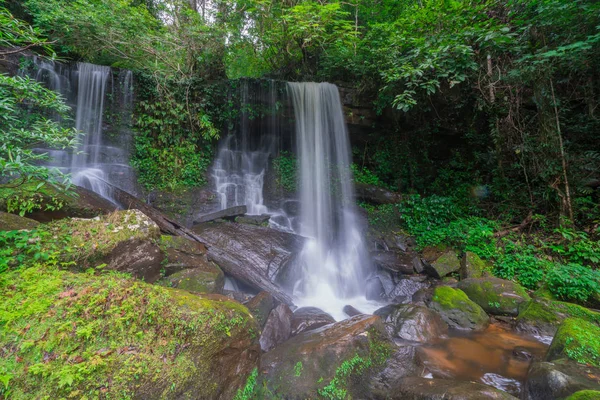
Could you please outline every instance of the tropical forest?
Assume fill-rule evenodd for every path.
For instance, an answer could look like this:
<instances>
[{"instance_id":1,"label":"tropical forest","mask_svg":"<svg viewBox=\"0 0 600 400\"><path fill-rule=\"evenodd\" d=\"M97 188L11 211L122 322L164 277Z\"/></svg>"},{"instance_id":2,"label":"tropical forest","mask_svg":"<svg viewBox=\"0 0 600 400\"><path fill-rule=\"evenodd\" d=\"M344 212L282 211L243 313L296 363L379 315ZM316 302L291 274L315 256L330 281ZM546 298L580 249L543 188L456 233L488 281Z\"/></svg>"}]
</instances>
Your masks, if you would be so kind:
<instances>
[{"instance_id":1,"label":"tropical forest","mask_svg":"<svg viewBox=\"0 0 600 400\"><path fill-rule=\"evenodd\" d=\"M283 400L600 400L600 1L585 0L0 0L0 400L152 400L156 399Z\"/></svg>"}]
</instances>

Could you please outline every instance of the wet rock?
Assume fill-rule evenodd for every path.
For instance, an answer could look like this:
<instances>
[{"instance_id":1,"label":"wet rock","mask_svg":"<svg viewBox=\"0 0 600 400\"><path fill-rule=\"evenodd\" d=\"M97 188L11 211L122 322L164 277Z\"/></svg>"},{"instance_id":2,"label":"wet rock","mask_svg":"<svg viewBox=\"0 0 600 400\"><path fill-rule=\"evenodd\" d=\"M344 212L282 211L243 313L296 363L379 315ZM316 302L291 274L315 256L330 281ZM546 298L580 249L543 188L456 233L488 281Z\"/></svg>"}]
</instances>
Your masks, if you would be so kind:
<instances>
[{"instance_id":1,"label":"wet rock","mask_svg":"<svg viewBox=\"0 0 600 400\"><path fill-rule=\"evenodd\" d=\"M489 325L490 319L483 309L478 305L469 299L463 291L446 286L439 286L434 291L432 299L429 307L433 310L439 313L442 318L451 328L458 329L478 330L483 329Z\"/></svg>"},{"instance_id":2,"label":"wet rock","mask_svg":"<svg viewBox=\"0 0 600 400\"><path fill-rule=\"evenodd\" d=\"M275 305L275 301L272 295L266 291L262 291L248 301L244 304L256 319L259 325L262 329L265 325L269 316Z\"/></svg>"},{"instance_id":3,"label":"wet rock","mask_svg":"<svg viewBox=\"0 0 600 400\"><path fill-rule=\"evenodd\" d=\"M413 237L393 232L390 232L383 235L381 239L383 243L385 249L389 251L397 251L406 252L415 247L416 243L415 239Z\"/></svg>"},{"instance_id":4,"label":"wet rock","mask_svg":"<svg viewBox=\"0 0 600 400\"><path fill-rule=\"evenodd\" d=\"M230 290L224 289L222 294L227 297L231 299L241 303L245 303L251 300L254 296L251 294L233 290Z\"/></svg>"},{"instance_id":5,"label":"wet rock","mask_svg":"<svg viewBox=\"0 0 600 400\"><path fill-rule=\"evenodd\" d=\"M410 376L419 376L423 371L423 367L416 356L416 350L414 346L408 345L403 345L394 348L394 353L386 362L383 370L373 377L370 383L372 392L374 398L386 398L390 391L397 386L402 378Z\"/></svg>"},{"instance_id":6,"label":"wet rock","mask_svg":"<svg viewBox=\"0 0 600 400\"><path fill-rule=\"evenodd\" d=\"M167 276L183 270L197 268L208 268L214 264L209 262L207 256L207 249L203 244L182 237L174 236L162 235L158 244L165 257L163 264L164 271Z\"/></svg>"},{"instance_id":7,"label":"wet rock","mask_svg":"<svg viewBox=\"0 0 600 400\"><path fill-rule=\"evenodd\" d=\"M462 256L461 262L460 275L461 279L474 278L480 278L490 276L489 272L492 267L490 263L483 260L476 254L468 251Z\"/></svg>"},{"instance_id":8,"label":"wet rock","mask_svg":"<svg viewBox=\"0 0 600 400\"><path fill-rule=\"evenodd\" d=\"M238 217L244 215L247 211L247 207L244 205L240 206L236 206L221 210L212 212L207 214L197 215L194 219L193 224L199 224L226 218Z\"/></svg>"},{"instance_id":9,"label":"wet rock","mask_svg":"<svg viewBox=\"0 0 600 400\"><path fill-rule=\"evenodd\" d=\"M291 285L297 280L299 271L293 271L292 267L296 258L303 247L305 239L300 236L264 227L232 223L211 223L197 226L193 229L207 242L209 259L213 260L225 273L258 290L268 291L277 299L288 304L292 304L291 298L287 295L279 283Z\"/></svg>"},{"instance_id":10,"label":"wet rock","mask_svg":"<svg viewBox=\"0 0 600 400\"><path fill-rule=\"evenodd\" d=\"M17 215L0 211L0 231L4 231L23 230L23 229L28 230L35 228L39 223L37 221Z\"/></svg>"},{"instance_id":11,"label":"wet rock","mask_svg":"<svg viewBox=\"0 0 600 400\"><path fill-rule=\"evenodd\" d=\"M431 276L435 278L440 279L453 272L457 271L461 268L460 261L456 255L456 252L453 250L449 250L444 253L434 261L425 264L425 272Z\"/></svg>"},{"instance_id":12,"label":"wet rock","mask_svg":"<svg viewBox=\"0 0 600 400\"><path fill-rule=\"evenodd\" d=\"M372 376L381 368L392 345L379 316L360 315L346 320L301 333L263 355L261 362L261 373L259 386L264 385L274 398L297 399L308 399L319 398L319 390L331 384L336 372L345 361L354 360L354 365L363 365L370 364L370 368L364 368L358 373L351 373L343 377L347 396L354 398L368 398L368 384Z\"/></svg>"},{"instance_id":13,"label":"wet rock","mask_svg":"<svg viewBox=\"0 0 600 400\"><path fill-rule=\"evenodd\" d=\"M288 200L283 202L282 207L285 212L288 216L298 216L300 211L300 202L295 200Z\"/></svg>"},{"instance_id":14,"label":"wet rock","mask_svg":"<svg viewBox=\"0 0 600 400\"><path fill-rule=\"evenodd\" d=\"M595 366L600 368L600 326L578 318L567 318L559 327L554 337L546 355L546 361L552 361L563 358L571 359L578 362Z\"/></svg>"},{"instance_id":15,"label":"wet rock","mask_svg":"<svg viewBox=\"0 0 600 400\"><path fill-rule=\"evenodd\" d=\"M513 349L512 353L513 357L519 360L524 361L529 361L533 359L533 354L526 348L519 346L518 346Z\"/></svg>"},{"instance_id":16,"label":"wet rock","mask_svg":"<svg viewBox=\"0 0 600 400\"><path fill-rule=\"evenodd\" d=\"M376 251L371 253L371 258L376 266L397 274L410 275L414 273L414 265L413 260L416 256L414 254L391 251Z\"/></svg>"},{"instance_id":17,"label":"wet rock","mask_svg":"<svg viewBox=\"0 0 600 400\"><path fill-rule=\"evenodd\" d=\"M396 192L392 192L388 190L378 186L361 183L355 183L355 190L357 198L369 203L374 204L391 204L400 202L402 199L402 195Z\"/></svg>"},{"instance_id":18,"label":"wet rock","mask_svg":"<svg viewBox=\"0 0 600 400\"><path fill-rule=\"evenodd\" d=\"M521 304L519 308L519 314L516 320L516 330L541 337L552 338L555 334L559 326L566 318L573 317L578 317L590 322L600 323L600 313L595 312L586 308L575 304L550 300L542 298L535 298L527 302Z\"/></svg>"},{"instance_id":19,"label":"wet rock","mask_svg":"<svg viewBox=\"0 0 600 400\"><path fill-rule=\"evenodd\" d=\"M413 277L403 278L399 280L392 290L387 293L386 297L390 299L394 299L398 296L406 296L412 298L414 294L418 292L419 290L428 288L430 284L425 277L421 276L415 276Z\"/></svg>"},{"instance_id":20,"label":"wet rock","mask_svg":"<svg viewBox=\"0 0 600 400\"><path fill-rule=\"evenodd\" d=\"M418 290L412 297L412 302L416 304L422 305L426 305L430 303L433 296L433 293L434 289L430 287L429 287Z\"/></svg>"},{"instance_id":21,"label":"wet rock","mask_svg":"<svg viewBox=\"0 0 600 400\"><path fill-rule=\"evenodd\" d=\"M486 385L478 383L455 380L435 379L430 379L418 377L406 377L398 381L396 385L388 390L387 393L373 397L378 400L464 400L481 400L485 399L516 400L516 398L507 393Z\"/></svg>"},{"instance_id":22,"label":"wet rock","mask_svg":"<svg viewBox=\"0 0 600 400\"><path fill-rule=\"evenodd\" d=\"M179 271L164 278L157 282L159 285L170 287L177 288L194 293L222 293L224 285L224 275L220 268L211 262L192 268Z\"/></svg>"},{"instance_id":23,"label":"wet rock","mask_svg":"<svg viewBox=\"0 0 600 400\"><path fill-rule=\"evenodd\" d=\"M531 299L526 291L519 285L511 281L495 278L469 278L459 282L457 287L466 293L469 298L480 306L488 313L494 315L505 315L514 316L518 315L518 309L520 304Z\"/></svg>"},{"instance_id":24,"label":"wet rock","mask_svg":"<svg viewBox=\"0 0 600 400\"><path fill-rule=\"evenodd\" d=\"M292 312L286 304L281 304L271 311L263 329L259 340L261 348L265 352L286 341L291 335L291 326Z\"/></svg>"},{"instance_id":25,"label":"wet rock","mask_svg":"<svg viewBox=\"0 0 600 400\"><path fill-rule=\"evenodd\" d=\"M377 310L374 314L381 317L385 324L387 329L391 336L411 341L422 342L429 342L448 332L448 327L442 319L440 315L424 306L409 304L401 305L389 305Z\"/></svg>"},{"instance_id":26,"label":"wet rock","mask_svg":"<svg viewBox=\"0 0 600 400\"><path fill-rule=\"evenodd\" d=\"M334 318L332 316L318 308L314 307L303 307L294 311L291 322L292 337L302 332L316 329L335 322Z\"/></svg>"},{"instance_id":27,"label":"wet rock","mask_svg":"<svg viewBox=\"0 0 600 400\"><path fill-rule=\"evenodd\" d=\"M261 215L247 215L236 217L235 222L245 224L263 226L268 224L270 218L270 214L263 214Z\"/></svg>"},{"instance_id":28,"label":"wet rock","mask_svg":"<svg viewBox=\"0 0 600 400\"><path fill-rule=\"evenodd\" d=\"M40 204L42 208L26 214L25 217L32 219L39 222L48 222L54 220L72 217L83 218L91 218L102 215L108 214L119 208L116 205L93 192L84 188L76 186L72 186L69 193L58 189L54 186L46 183L39 189L35 189L41 181L34 180L16 187L12 184L0 185L0 211L7 211L8 200L14 196L27 196L27 193L38 193L40 196ZM55 208L57 199L63 205L55 211L45 211L49 205Z\"/></svg>"},{"instance_id":29,"label":"wet rock","mask_svg":"<svg viewBox=\"0 0 600 400\"><path fill-rule=\"evenodd\" d=\"M600 390L600 369L588 366L563 359L552 362L534 362L529 369L528 376L523 388L522 398L526 400L536 400L563 399L579 391L586 390Z\"/></svg>"},{"instance_id":30,"label":"wet rock","mask_svg":"<svg viewBox=\"0 0 600 400\"><path fill-rule=\"evenodd\" d=\"M385 295L385 291L381 281L378 276L372 276L367 280L366 287L366 296L367 300L374 300L378 301L382 299Z\"/></svg>"},{"instance_id":31,"label":"wet rock","mask_svg":"<svg viewBox=\"0 0 600 400\"><path fill-rule=\"evenodd\" d=\"M352 306L351 305L347 305L343 307L343 312L350 317L352 317L363 314L363 313Z\"/></svg>"},{"instance_id":32,"label":"wet rock","mask_svg":"<svg viewBox=\"0 0 600 400\"><path fill-rule=\"evenodd\" d=\"M424 248L421 250L422 260L426 263L431 263L433 262L444 254L448 250L447 247L443 246L428 246Z\"/></svg>"}]
</instances>

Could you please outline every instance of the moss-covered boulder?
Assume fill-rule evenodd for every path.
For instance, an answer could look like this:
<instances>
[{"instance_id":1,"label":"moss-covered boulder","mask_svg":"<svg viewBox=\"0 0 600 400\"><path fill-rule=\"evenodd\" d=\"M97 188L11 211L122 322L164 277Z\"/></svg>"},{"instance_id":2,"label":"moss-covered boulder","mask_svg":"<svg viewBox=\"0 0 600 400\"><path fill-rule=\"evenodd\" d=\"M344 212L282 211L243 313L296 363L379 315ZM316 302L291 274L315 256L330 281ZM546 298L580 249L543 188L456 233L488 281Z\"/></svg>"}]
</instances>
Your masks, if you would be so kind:
<instances>
[{"instance_id":1,"label":"moss-covered boulder","mask_svg":"<svg viewBox=\"0 0 600 400\"><path fill-rule=\"evenodd\" d=\"M222 293L224 285L224 275L220 268L213 263L208 262L205 265L198 267L177 272L164 278L157 282L159 285L185 290L194 293Z\"/></svg>"},{"instance_id":2,"label":"moss-covered boulder","mask_svg":"<svg viewBox=\"0 0 600 400\"><path fill-rule=\"evenodd\" d=\"M456 286L466 293L469 298L485 310L488 314L499 315L517 316L519 305L524 302L531 299L523 287L511 281L491 277L489 278L471 278L460 281Z\"/></svg>"},{"instance_id":3,"label":"moss-covered boulder","mask_svg":"<svg viewBox=\"0 0 600 400\"><path fill-rule=\"evenodd\" d=\"M596 367L600 367L600 327L597 325L579 318L567 318L559 327L547 353L546 360L551 361L563 358L571 359L579 363L588 364Z\"/></svg>"},{"instance_id":4,"label":"moss-covered boulder","mask_svg":"<svg viewBox=\"0 0 600 400\"><path fill-rule=\"evenodd\" d=\"M489 317L481 307L469 299L467 295L462 290L453 288L446 286L438 286L434 291L432 299L429 305L430 308L439 313L442 318L451 328L460 329L468 329L472 330L479 329L483 329L489 325Z\"/></svg>"},{"instance_id":5,"label":"moss-covered boulder","mask_svg":"<svg viewBox=\"0 0 600 400\"><path fill-rule=\"evenodd\" d=\"M523 386L522 393L522 398L528 400L564 399L577 393L583 391L600 391L600 369L593 367L577 363L567 359L563 359L552 362L542 361L537 361L532 363L529 369L526 382Z\"/></svg>"},{"instance_id":6,"label":"moss-covered boulder","mask_svg":"<svg viewBox=\"0 0 600 400\"><path fill-rule=\"evenodd\" d=\"M0 231L7 231L20 230L24 229L29 230L35 228L39 224L37 221L17 215L0 211Z\"/></svg>"},{"instance_id":7,"label":"moss-covered boulder","mask_svg":"<svg viewBox=\"0 0 600 400\"><path fill-rule=\"evenodd\" d=\"M347 320L298 334L262 356L259 388L264 385L268 393L257 393L256 398L312 399L317 398L368 398L368 383L372 375L380 370L391 353L392 344L379 317L360 315Z\"/></svg>"},{"instance_id":8,"label":"moss-covered boulder","mask_svg":"<svg viewBox=\"0 0 600 400\"><path fill-rule=\"evenodd\" d=\"M431 276L435 278L440 279L453 272L459 271L461 267L461 263L454 250L448 250L439 257L434 261L425 264L425 272Z\"/></svg>"},{"instance_id":9,"label":"moss-covered boulder","mask_svg":"<svg viewBox=\"0 0 600 400\"><path fill-rule=\"evenodd\" d=\"M478 255L472 252L466 251L461 260L461 264L460 275L461 279L476 278L480 278L490 276L490 271L492 267L490 263L481 259Z\"/></svg>"},{"instance_id":10,"label":"moss-covered boulder","mask_svg":"<svg viewBox=\"0 0 600 400\"><path fill-rule=\"evenodd\" d=\"M89 190L73 185L68 191L45 182L41 187L42 181L33 180L23 184L16 182L0 185L0 211L13 212L16 204L25 200L31 205L31 211L24 216L42 222L70 217L89 218L110 213L117 209L116 205Z\"/></svg>"},{"instance_id":11,"label":"moss-covered boulder","mask_svg":"<svg viewBox=\"0 0 600 400\"><path fill-rule=\"evenodd\" d=\"M575 304L551 300L539 297L521 304L519 308L519 314L517 318L516 329L519 331L544 337L553 337L557 330L559 325L567 318L571 317L580 318L593 323L600 325L600 313L596 312Z\"/></svg>"},{"instance_id":12,"label":"moss-covered boulder","mask_svg":"<svg viewBox=\"0 0 600 400\"><path fill-rule=\"evenodd\" d=\"M258 344L258 326L245 307L225 297L214 295L202 297L183 291L148 284L117 273L96 275L92 272L75 273L50 267L34 267L0 274L0 362L0 375L14 399L111 398L130 398L134 399L233 398L257 364L260 350Z\"/></svg>"},{"instance_id":13,"label":"moss-covered boulder","mask_svg":"<svg viewBox=\"0 0 600 400\"><path fill-rule=\"evenodd\" d=\"M437 312L431 310L424 306L411 304L392 304L377 310L374 314L380 316L384 322L388 331L392 337L418 342L429 342L438 338L447 332L448 326Z\"/></svg>"},{"instance_id":14,"label":"moss-covered boulder","mask_svg":"<svg viewBox=\"0 0 600 400\"><path fill-rule=\"evenodd\" d=\"M567 398L565 399L568 400L600 400L600 391L590 390L583 390L575 393Z\"/></svg>"}]
</instances>

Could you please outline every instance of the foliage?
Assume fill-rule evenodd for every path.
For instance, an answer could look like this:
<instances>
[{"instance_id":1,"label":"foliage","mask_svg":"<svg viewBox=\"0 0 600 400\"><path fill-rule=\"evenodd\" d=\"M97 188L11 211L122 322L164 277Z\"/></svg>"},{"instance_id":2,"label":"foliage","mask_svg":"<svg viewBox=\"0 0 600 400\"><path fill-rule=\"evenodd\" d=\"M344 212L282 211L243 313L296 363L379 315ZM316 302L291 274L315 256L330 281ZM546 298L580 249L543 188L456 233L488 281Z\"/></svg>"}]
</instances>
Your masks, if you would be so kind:
<instances>
[{"instance_id":1,"label":"foliage","mask_svg":"<svg viewBox=\"0 0 600 400\"><path fill-rule=\"evenodd\" d=\"M591 297L600 293L600 271L591 269L579 264L570 263L565 265L557 265L549 271L547 279L548 286L552 293L561 299L585 304Z\"/></svg>"},{"instance_id":2,"label":"foliage","mask_svg":"<svg viewBox=\"0 0 600 400\"><path fill-rule=\"evenodd\" d=\"M141 101L138 106L139 111L136 123L135 150L131 163L138 171L138 179L147 189L174 190L181 188L204 185L206 181L205 174L212 160L212 150L206 141L218 137L218 132L207 115L200 109L191 110L183 104L169 97L167 100L153 102Z\"/></svg>"},{"instance_id":3,"label":"foliage","mask_svg":"<svg viewBox=\"0 0 600 400\"><path fill-rule=\"evenodd\" d=\"M246 384L243 388L239 389L234 398L234 400L249 400L255 398L255 394L257 382L258 374L258 369L254 368L251 373L247 380Z\"/></svg>"},{"instance_id":4,"label":"foliage","mask_svg":"<svg viewBox=\"0 0 600 400\"><path fill-rule=\"evenodd\" d=\"M291 193L295 192L297 188L297 160L290 152L282 151L272 162L275 174L275 181L278 186Z\"/></svg>"},{"instance_id":5,"label":"foliage","mask_svg":"<svg viewBox=\"0 0 600 400\"><path fill-rule=\"evenodd\" d=\"M353 176L355 182L360 183L371 185L380 186L385 186L376 174L370 170L364 167L359 166L355 163L351 164L351 168Z\"/></svg>"},{"instance_id":6,"label":"foliage","mask_svg":"<svg viewBox=\"0 0 600 400\"><path fill-rule=\"evenodd\" d=\"M0 56L4 56L12 54L16 54L32 48L38 50L42 50L49 54L54 54L49 41L45 39L39 29L35 28L28 24L14 17L9 10L0 5Z\"/></svg>"}]
</instances>

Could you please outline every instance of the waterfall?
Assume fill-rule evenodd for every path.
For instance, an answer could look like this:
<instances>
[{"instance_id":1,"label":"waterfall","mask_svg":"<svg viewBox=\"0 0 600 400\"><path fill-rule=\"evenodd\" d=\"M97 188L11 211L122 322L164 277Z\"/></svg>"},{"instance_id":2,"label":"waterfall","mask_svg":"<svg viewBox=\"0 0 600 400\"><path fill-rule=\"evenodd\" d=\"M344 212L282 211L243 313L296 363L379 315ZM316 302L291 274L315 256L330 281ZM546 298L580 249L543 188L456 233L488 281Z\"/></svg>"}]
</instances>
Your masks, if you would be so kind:
<instances>
[{"instance_id":1,"label":"waterfall","mask_svg":"<svg viewBox=\"0 0 600 400\"><path fill-rule=\"evenodd\" d=\"M274 152L277 145L278 135L276 123L256 115L264 111L275 119L276 113L273 109L276 107L277 90L275 81L267 81L266 89L259 83L257 87L244 80L240 87L240 102L241 116L238 129L225 137L220 146L212 171L212 175L219 198L221 209L242 205L247 205L247 214L254 215L264 214L268 212L265 202L263 189L270 156Z\"/></svg>"},{"instance_id":2,"label":"waterfall","mask_svg":"<svg viewBox=\"0 0 600 400\"><path fill-rule=\"evenodd\" d=\"M120 71L117 83L113 82L113 71L109 67L80 62L72 66L32 57L33 70L20 71L40 82L50 89L60 93L69 105L75 109L75 128L83 133L78 148L74 151L40 148L35 150L40 153L47 153L50 157L45 166L58 168L64 173L70 173L73 183L93 191L113 202L111 188L116 186L133 194L137 194L137 185L134 172L129 165L129 155L132 135L129 126L131 122L133 100L132 71ZM109 121L108 128L104 117L109 109L114 121ZM116 86L119 90L113 93ZM107 135L107 129L112 131Z\"/></svg>"},{"instance_id":3,"label":"waterfall","mask_svg":"<svg viewBox=\"0 0 600 400\"><path fill-rule=\"evenodd\" d=\"M350 145L337 86L326 83L287 83L294 109L299 178L300 210L300 234L309 238L300 256L301 276L294 290L299 306L308 305L319 307L329 312L337 319L345 318L341 308L348 304L362 304L362 311L366 312L371 309L365 297L365 282L370 263L368 255L356 217L350 163Z\"/></svg>"}]
</instances>

